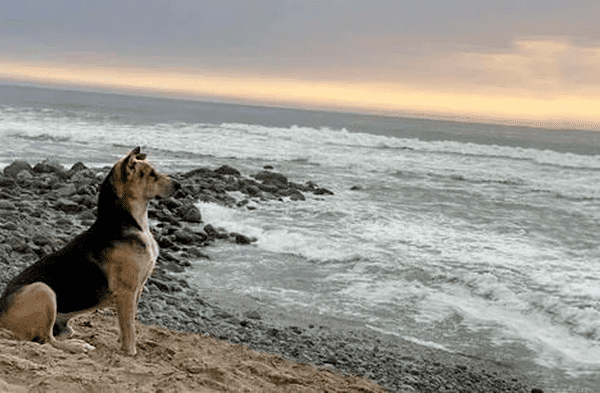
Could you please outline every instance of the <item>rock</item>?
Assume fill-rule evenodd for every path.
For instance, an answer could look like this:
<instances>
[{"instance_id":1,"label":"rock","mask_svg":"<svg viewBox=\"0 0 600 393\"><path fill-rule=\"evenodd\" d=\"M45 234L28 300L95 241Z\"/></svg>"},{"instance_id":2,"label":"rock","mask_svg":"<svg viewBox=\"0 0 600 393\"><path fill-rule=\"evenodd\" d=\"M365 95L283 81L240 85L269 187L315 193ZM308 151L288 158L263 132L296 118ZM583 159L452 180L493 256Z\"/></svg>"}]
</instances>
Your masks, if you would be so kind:
<instances>
[{"instance_id":1,"label":"rock","mask_svg":"<svg viewBox=\"0 0 600 393\"><path fill-rule=\"evenodd\" d=\"M13 178L5 176L0 176L0 187L5 188L11 188L15 186L16 184L15 180Z\"/></svg>"},{"instance_id":2,"label":"rock","mask_svg":"<svg viewBox=\"0 0 600 393\"><path fill-rule=\"evenodd\" d=\"M351 191L359 191L363 190L363 187L360 185L355 185L350 188Z\"/></svg>"},{"instance_id":3,"label":"rock","mask_svg":"<svg viewBox=\"0 0 600 393\"><path fill-rule=\"evenodd\" d=\"M224 165L219 168L213 172L221 175L226 175L240 177L241 173L236 169L228 166Z\"/></svg>"},{"instance_id":4,"label":"rock","mask_svg":"<svg viewBox=\"0 0 600 393\"><path fill-rule=\"evenodd\" d=\"M228 237L228 235L220 232L215 229L212 224L207 224L204 228L205 233L208 235L209 239L224 239Z\"/></svg>"},{"instance_id":5,"label":"rock","mask_svg":"<svg viewBox=\"0 0 600 393\"><path fill-rule=\"evenodd\" d=\"M20 253L24 253L28 252L30 248L28 244L27 239L25 239L18 237L13 237L15 236L8 238L7 244L15 251Z\"/></svg>"},{"instance_id":6,"label":"rock","mask_svg":"<svg viewBox=\"0 0 600 393\"><path fill-rule=\"evenodd\" d=\"M313 193L316 195L333 195L335 194L331 191L325 188L318 188L313 191Z\"/></svg>"},{"instance_id":7,"label":"rock","mask_svg":"<svg viewBox=\"0 0 600 393\"><path fill-rule=\"evenodd\" d=\"M210 259L208 255L204 254L198 247L194 246L190 246L187 250L188 254L193 258Z\"/></svg>"},{"instance_id":8,"label":"rock","mask_svg":"<svg viewBox=\"0 0 600 393\"><path fill-rule=\"evenodd\" d=\"M255 310L251 311L248 311L243 314L245 318L256 320L261 320L262 318L259 312Z\"/></svg>"},{"instance_id":9,"label":"rock","mask_svg":"<svg viewBox=\"0 0 600 393\"><path fill-rule=\"evenodd\" d=\"M184 221L189 222L198 223L202 222L202 216L200 210L193 204L188 204L183 206L182 206L176 210L176 214Z\"/></svg>"},{"instance_id":10,"label":"rock","mask_svg":"<svg viewBox=\"0 0 600 393\"><path fill-rule=\"evenodd\" d=\"M286 188L288 184L288 178L283 175L275 172L267 171L262 171L252 177L263 182L263 184L272 184L277 186L280 188Z\"/></svg>"},{"instance_id":11,"label":"rock","mask_svg":"<svg viewBox=\"0 0 600 393\"><path fill-rule=\"evenodd\" d=\"M89 169L80 161L76 163L68 170L68 172L67 173L69 177L73 175L78 172Z\"/></svg>"},{"instance_id":12,"label":"rock","mask_svg":"<svg viewBox=\"0 0 600 393\"><path fill-rule=\"evenodd\" d=\"M27 170L21 170L16 176L17 183L22 184L23 184L29 181L33 178L33 175Z\"/></svg>"},{"instance_id":13,"label":"rock","mask_svg":"<svg viewBox=\"0 0 600 393\"><path fill-rule=\"evenodd\" d=\"M251 185L251 184L245 186L242 191L252 197L257 197L262 195L262 193L260 189L257 185Z\"/></svg>"},{"instance_id":14,"label":"rock","mask_svg":"<svg viewBox=\"0 0 600 393\"><path fill-rule=\"evenodd\" d=\"M208 168L204 167L202 167L190 171L184 174L183 175L184 178L201 177L214 177L218 176L217 174Z\"/></svg>"},{"instance_id":15,"label":"rock","mask_svg":"<svg viewBox=\"0 0 600 393\"><path fill-rule=\"evenodd\" d=\"M78 218L81 220L92 220L92 221L96 220L97 216L97 214L96 209L89 209L82 212L78 215Z\"/></svg>"},{"instance_id":16,"label":"rock","mask_svg":"<svg viewBox=\"0 0 600 393\"><path fill-rule=\"evenodd\" d=\"M236 244L245 245L251 244L251 243L256 241L257 239L256 238L252 238L241 234L233 232L229 234L230 237L234 239Z\"/></svg>"},{"instance_id":17,"label":"rock","mask_svg":"<svg viewBox=\"0 0 600 393\"><path fill-rule=\"evenodd\" d=\"M203 233L196 232L186 229L177 229L174 233L174 237L175 241L185 244L197 244L206 241L208 237L205 237Z\"/></svg>"},{"instance_id":18,"label":"rock","mask_svg":"<svg viewBox=\"0 0 600 393\"><path fill-rule=\"evenodd\" d=\"M42 162L37 164L33 167L33 171L37 173L54 173L58 175L61 175L65 173L65 169L57 160L48 158Z\"/></svg>"},{"instance_id":19,"label":"rock","mask_svg":"<svg viewBox=\"0 0 600 393\"><path fill-rule=\"evenodd\" d=\"M299 191L295 190L291 191L288 195L292 201L305 201L306 199L304 195Z\"/></svg>"},{"instance_id":20,"label":"rock","mask_svg":"<svg viewBox=\"0 0 600 393\"><path fill-rule=\"evenodd\" d=\"M53 236L49 235L48 233L42 232L36 232L31 239L34 244L41 247L55 243Z\"/></svg>"},{"instance_id":21,"label":"rock","mask_svg":"<svg viewBox=\"0 0 600 393\"><path fill-rule=\"evenodd\" d=\"M62 211L66 213L75 213L80 212L84 208L77 203L72 201L65 198L61 198L57 200L55 204L55 208Z\"/></svg>"},{"instance_id":22,"label":"rock","mask_svg":"<svg viewBox=\"0 0 600 393\"><path fill-rule=\"evenodd\" d=\"M17 208L17 207L13 202L6 200L0 200L0 209L7 210L16 210Z\"/></svg>"},{"instance_id":23,"label":"rock","mask_svg":"<svg viewBox=\"0 0 600 393\"><path fill-rule=\"evenodd\" d=\"M4 168L3 172L5 176L8 176L14 178L21 172L25 170L26 171L31 172L33 169L30 164L25 161L21 160L16 160L8 166Z\"/></svg>"},{"instance_id":24,"label":"rock","mask_svg":"<svg viewBox=\"0 0 600 393\"><path fill-rule=\"evenodd\" d=\"M67 185L60 188L56 190L56 193L58 197L68 197L73 195L77 193L77 189L75 185L71 183L67 184Z\"/></svg>"}]
</instances>

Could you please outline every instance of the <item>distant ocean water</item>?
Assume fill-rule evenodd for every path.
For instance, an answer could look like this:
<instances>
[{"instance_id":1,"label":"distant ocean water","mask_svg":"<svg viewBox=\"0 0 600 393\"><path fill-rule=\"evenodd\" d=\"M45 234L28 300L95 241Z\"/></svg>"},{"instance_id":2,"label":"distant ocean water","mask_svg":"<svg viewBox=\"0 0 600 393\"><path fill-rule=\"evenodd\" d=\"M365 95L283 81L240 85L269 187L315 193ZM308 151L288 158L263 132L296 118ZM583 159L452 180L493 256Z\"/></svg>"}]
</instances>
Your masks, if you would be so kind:
<instances>
[{"instance_id":1,"label":"distant ocean water","mask_svg":"<svg viewBox=\"0 0 600 393\"><path fill-rule=\"evenodd\" d=\"M309 197L306 202L264 203L257 210L231 209L211 204L199 204L206 221L259 238L254 247L219 246L209 249L212 259L196 261L188 274L207 297L225 294L233 301L250 301L297 319L324 318L365 327L451 351L516 365L526 372L543 378L559 392L594 392L600 384L600 133L575 130L556 130L268 108L18 86L0 85L0 168L19 158L35 163L51 156L68 166L80 160L89 165L110 165L132 147L141 144L157 167L168 172L228 164L250 175L268 164L294 181L313 181L334 191L334 197Z\"/></svg>"}]
</instances>

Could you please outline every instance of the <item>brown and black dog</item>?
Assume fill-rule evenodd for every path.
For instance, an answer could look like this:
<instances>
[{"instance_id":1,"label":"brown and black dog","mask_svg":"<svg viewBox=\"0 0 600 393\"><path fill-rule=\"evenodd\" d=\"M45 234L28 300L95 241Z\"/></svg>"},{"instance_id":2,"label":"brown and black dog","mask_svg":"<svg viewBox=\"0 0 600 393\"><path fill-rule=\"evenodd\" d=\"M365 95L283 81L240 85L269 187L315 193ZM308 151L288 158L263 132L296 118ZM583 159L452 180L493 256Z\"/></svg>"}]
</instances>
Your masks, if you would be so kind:
<instances>
[{"instance_id":1,"label":"brown and black dog","mask_svg":"<svg viewBox=\"0 0 600 393\"><path fill-rule=\"evenodd\" d=\"M74 352L86 351L94 348L81 340L56 340L54 336L72 332L67 325L69 318L83 312L116 304L120 329L120 339L123 351L130 356L136 355L135 324L138 302L145 283L154 268L159 250L156 242L149 230L147 212L149 200L156 196L170 194L173 184L168 176L156 172L137 147L115 164L100 187L97 219L89 229L76 237L63 248L43 258L20 273L8 285L0 299L0 327L10 330L20 339L43 343L47 342L56 347Z\"/></svg>"}]
</instances>

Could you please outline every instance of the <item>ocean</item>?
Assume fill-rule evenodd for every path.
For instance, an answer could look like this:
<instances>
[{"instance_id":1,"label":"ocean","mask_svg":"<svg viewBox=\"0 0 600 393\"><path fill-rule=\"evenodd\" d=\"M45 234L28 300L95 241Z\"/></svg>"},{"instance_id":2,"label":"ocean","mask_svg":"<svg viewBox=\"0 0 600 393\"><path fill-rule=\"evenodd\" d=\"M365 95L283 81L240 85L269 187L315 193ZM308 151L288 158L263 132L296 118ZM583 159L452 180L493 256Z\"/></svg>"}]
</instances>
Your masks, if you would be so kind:
<instances>
[{"instance_id":1,"label":"ocean","mask_svg":"<svg viewBox=\"0 0 600 393\"><path fill-rule=\"evenodd\" d=\"M445 350L513 365L562 392L596 392L600 380L600 132L561 130L273 108L0 84L0 168L20 158L33 164L51 156L68 167L79 160L90 166L111 165L134 146L140 145L158 169L167 172L185 171L201 166L231 165L247 176L269 165L295 182L312 181L335 192L333 196L307 196L307 202L251 202L257 209L234 209L207 203L198 204L206 222L259 239L253 246L218 244L205 250L212 258L194 261L187 275L191 283L209 299L225 306L263 309L288 323L310 323L318 320L341 326L359 326Z\"/></svg>"}]
</instances>

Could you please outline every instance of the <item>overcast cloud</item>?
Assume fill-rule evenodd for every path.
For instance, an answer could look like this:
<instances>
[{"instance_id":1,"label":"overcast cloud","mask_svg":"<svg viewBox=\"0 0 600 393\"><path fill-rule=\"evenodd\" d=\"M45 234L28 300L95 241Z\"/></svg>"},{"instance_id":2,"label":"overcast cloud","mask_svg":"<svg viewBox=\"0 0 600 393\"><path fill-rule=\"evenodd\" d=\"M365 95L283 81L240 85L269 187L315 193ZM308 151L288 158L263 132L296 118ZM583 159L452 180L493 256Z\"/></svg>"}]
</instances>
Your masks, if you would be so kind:
<instances>
[{"instance_id":1,"label":"overcast cloud","mask_svg":"<svg viewBox=\"0 0 600 393\"><path fill-rule=\"evenodd\" d=\"M505 89L502 94L527 94L550 98L558 92L598 97L600 85L600 2L568 0L550 1L530 0L502 1L369 1L361 0L309 2L272 1L168 1L156 0L134 1L30 1L6 3L0 11L0 77L2 73L2 61L29 65L56 64L96 67L153 69L188 75L222 75L279 78L309 81L367 82L423 86L475 91Z\"/></svg>"}]
</instances>

